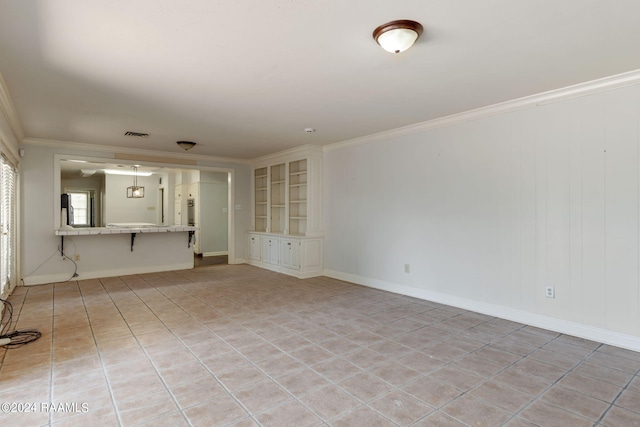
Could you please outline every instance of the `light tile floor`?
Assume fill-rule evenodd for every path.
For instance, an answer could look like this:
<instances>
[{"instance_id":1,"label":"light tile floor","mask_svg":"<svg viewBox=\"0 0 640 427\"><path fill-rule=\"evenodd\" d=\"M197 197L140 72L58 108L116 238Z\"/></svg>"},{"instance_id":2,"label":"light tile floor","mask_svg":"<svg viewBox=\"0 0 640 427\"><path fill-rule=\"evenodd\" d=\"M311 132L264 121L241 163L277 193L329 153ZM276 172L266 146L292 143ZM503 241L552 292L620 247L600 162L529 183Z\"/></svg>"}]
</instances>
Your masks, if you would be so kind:
<instances>
[{"instance_id":1,"label":"light tile floor","mask_svg":"<svg viewBox=\"0 0 640 427\"><path fill-rule=\"evenodd\" d=\"M640 426L640 354L593 342L426 301L375 290L324 277L301 280L245 265L220 265L199 269L18 288L11 297L19 328L38 328L43 338L19 349L0 350L0 400L33 412L0 412L0 425L21 426L296 426L332 425L337 426Z\"/></svg>"}]
</instances>

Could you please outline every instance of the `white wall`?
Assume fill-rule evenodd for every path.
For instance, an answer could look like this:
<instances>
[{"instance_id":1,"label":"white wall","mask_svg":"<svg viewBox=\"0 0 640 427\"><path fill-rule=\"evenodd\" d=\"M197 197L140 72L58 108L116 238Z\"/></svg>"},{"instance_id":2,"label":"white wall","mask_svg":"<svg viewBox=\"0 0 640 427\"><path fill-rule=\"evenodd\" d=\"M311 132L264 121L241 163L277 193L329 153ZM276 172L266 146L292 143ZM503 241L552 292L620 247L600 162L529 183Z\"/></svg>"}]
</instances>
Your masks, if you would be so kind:
<instances>
[{"instance_id":1,"label":"white wall","mask_svg":"<svg viewBox=\"0 0 640 427\"><path fill-rule=\"evenodd\" d=\"M640 85L636 85L437 128L430 128L410 135L382 138L366 144L337 146L325 152L324 166L325 268L328 275L398 292L439 301L640 350L639 220L640 186ZM544 286L555 285L556 299L544 298ZM404 273L404 264L410 264L410 273Z\"/></svg>"},{"instance_id":2,"label":"white wall","mask_svg":"<svg viewBox=\"0 0 640 427\"><path fill-rule=\"evenodd\" d=\"M69 261L64 261L57 254L60 239L53 234L56 227L54 217L54 197L59 197L59 188L54 187L54 154L69 154L80 156L111 158L112 154L74 148L43 146L31 144L22 144L25 154L21 161L21 231L20 236L22 260L20 275L25 284L39 284L68 278L74 267ZM193 248L187 248L186 233L177 233L169 239L176 239L174 244L160 244L152 234L138 234L133 253L129 249L129 235L107 236L78 236L65 239L65 252L70 256L79 253L78 269L79 279L150 271L183 268L193 262ZM241 208L235 210L233 254L236 262L242 262L244 257L245 234L250 225L250 171L248 165L222 164L199 160L198 166L234 169L235 185L234 201ZM157 233L163 237L169 233Z\"/></svg>"},{"instance_id":3,"label":"white wall","mask_svg":"<svg viewBox=\"0 0 640 427\"><path fill-rule=\"evenodd\" d=\"M228 253L228 179L227 174L211 172L202 172L200 175L198 198L196 201L196 225L200 228L200 232L195 234L200 238L199 244L200 252L205 255L216 255Z\"/></svg>"},{"instance_id":4,"label":"white wall","mask_svg":"<svg viewBox=\"0 0 640 427\"><path fill-rule=\"evenodd\" d=\"M140 198L127 198L127 187L133 185L133 176L115 175L106 174L105 178L105 224L116 223L144 223L157 224L157 217L159 205L158 201L159 175L143 176L136 177L138 185L144 187L144 197Z\"/></svg>"}]
</instances>

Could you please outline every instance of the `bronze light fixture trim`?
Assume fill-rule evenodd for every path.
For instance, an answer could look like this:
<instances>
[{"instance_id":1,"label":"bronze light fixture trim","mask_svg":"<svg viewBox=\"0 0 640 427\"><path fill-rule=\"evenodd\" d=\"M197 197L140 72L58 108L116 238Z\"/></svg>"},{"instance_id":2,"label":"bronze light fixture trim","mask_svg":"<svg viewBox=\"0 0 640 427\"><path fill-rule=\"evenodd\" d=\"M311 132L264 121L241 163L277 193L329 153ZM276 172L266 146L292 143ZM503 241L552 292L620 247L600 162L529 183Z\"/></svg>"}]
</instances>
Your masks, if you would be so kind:
<instances>
[{"instance_id":1,"label":"bronze light fixture trim","mask_svg":"<svg viewBox=\"0 0 640 427\"><path fill-rule=\"evenodd\" d=\"M380 46L387 51L393 53L399 53L411 47L423 32L423 26L418 22L410 20L395 20L382 25L376 28L373 32L373 37Z\"/></svg>"}]
</instances>

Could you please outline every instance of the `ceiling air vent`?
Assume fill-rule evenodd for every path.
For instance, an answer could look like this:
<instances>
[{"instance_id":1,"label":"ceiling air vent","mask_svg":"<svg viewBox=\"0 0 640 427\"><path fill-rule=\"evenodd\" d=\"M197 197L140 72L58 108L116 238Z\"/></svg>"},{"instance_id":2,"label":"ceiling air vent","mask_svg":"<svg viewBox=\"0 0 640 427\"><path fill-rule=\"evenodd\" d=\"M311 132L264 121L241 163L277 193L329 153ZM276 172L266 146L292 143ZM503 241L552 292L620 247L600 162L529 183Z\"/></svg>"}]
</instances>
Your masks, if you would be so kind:
<instances>
[{"instance_id":1,"label":"ceiling air vent","mask_svg":"<svg viewBox=\"0 0 640 427\"><path fill-rule=\"evenodd\" d=\"M127 131L124 136L128 136L140 138L145 138L149 137L149 134L147 133L141 133L137 132Z\"/></svg>"}]
</instances>

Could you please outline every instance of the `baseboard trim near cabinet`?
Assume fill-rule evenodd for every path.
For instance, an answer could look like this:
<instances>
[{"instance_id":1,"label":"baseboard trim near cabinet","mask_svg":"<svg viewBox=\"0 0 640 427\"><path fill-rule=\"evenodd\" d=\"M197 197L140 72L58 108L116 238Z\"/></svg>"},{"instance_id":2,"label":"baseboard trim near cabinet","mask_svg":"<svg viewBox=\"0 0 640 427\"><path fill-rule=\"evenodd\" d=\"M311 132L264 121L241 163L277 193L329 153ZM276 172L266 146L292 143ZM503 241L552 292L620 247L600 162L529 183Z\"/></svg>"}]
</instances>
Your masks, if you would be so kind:
<instances>
[{"instance_id":1,"label":"baseboard trim near cabinet","mask_svg":"<svg viewBox=\"0 0 640 427\"><path fill-rule=\"evenodd\" d=\"M301 279L305 279L324 275L322 270L318 270L302 271L289 269L278 265L271 264L260 262L253 260L249 260L247 263L250 265L288 275Z\"/></svg>"},{"instance_id":2,"label":"baseboard trim near cabinet","mask_svg":"<svg viewBox=\"0 0 640 427\"><path fill-rule=\"evenodd\" d=\"M204 257L217 256L221 256L228 255L228 251L220 251L216 252L203 252L201 255Z\"/></svg>"},{"instance_id":3,"label":"baseboard trim near cabinet","mask_svg":"<svg viewBox=\"0 0 640 427\"><path fill-rule=\"evenodd\" d=\"M494 304L487 303L451 295L365 277L337 271L325 269L323 274L328 277L394 293L443 304L492 316L536 327L582 338L640 352L640 337L635 336L583 324L524 311Z\"/></svg>"},{"instance_id":4,"label":"baseboard trim near cabinet","mask_svg":"<svg viewBox=\"0 0 640 427\"><path fill-rule=\"evenodd\" d=\"M78 277L70 278L71 273L35 276L30 276L23 278L22 282L24 286L29 286L56 283L71 281L78 281L92 279L120 276L161 272L167 271L193 269L193 261L183 263L143 267L145 268L136 267L121 269L115 269L87 272L78 271Z\"/></svg>"}]
</instances>

